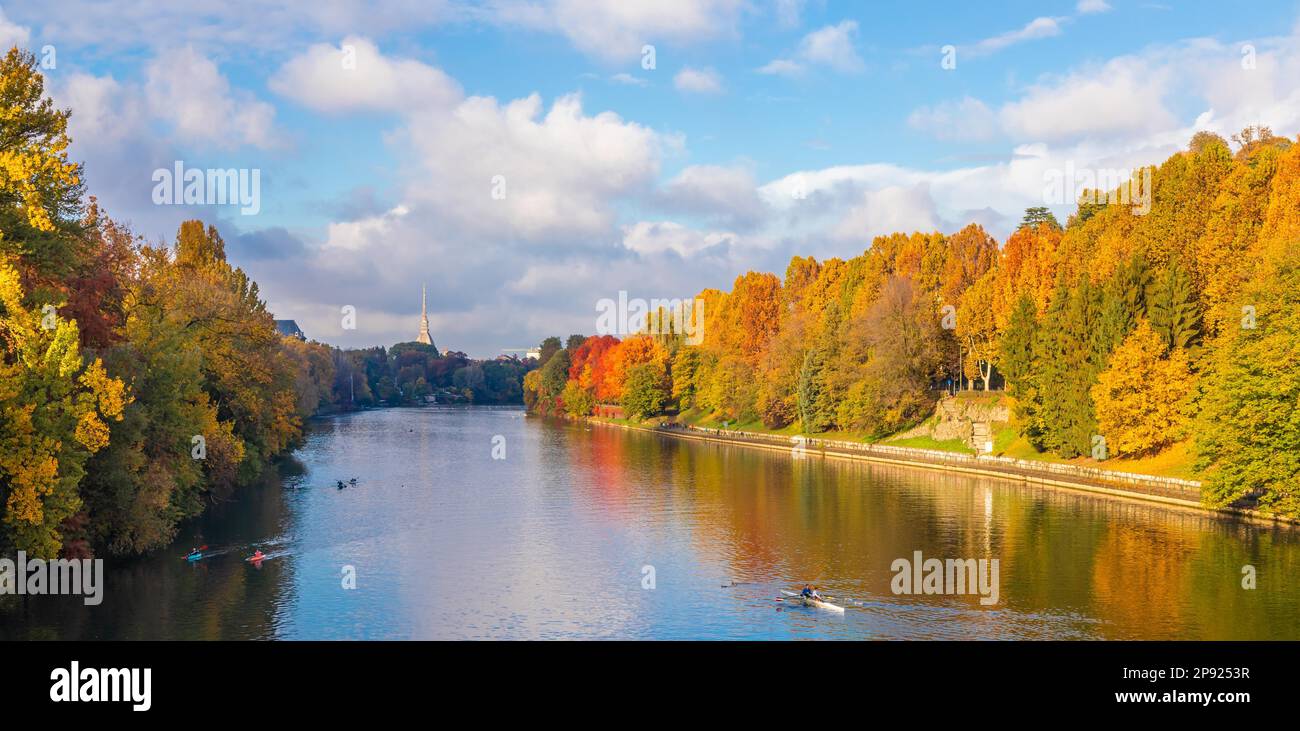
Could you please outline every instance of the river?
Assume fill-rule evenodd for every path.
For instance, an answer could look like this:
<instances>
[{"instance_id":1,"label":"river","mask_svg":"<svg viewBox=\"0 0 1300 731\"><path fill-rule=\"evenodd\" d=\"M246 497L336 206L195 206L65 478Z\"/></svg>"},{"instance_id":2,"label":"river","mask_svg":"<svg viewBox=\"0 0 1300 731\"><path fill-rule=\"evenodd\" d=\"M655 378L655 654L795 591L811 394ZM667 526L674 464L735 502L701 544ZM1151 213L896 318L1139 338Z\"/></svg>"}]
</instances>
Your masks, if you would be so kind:
<instances>
[{"instance_id":1,"label":"river","mask_svg":"<svg viewBox=\"0 0 1300 731\"><path fill-rule=\"evenodd\" d=\"M515 408L432 407L367 411L314 421L295 461L184 527L174 546L143 558L107 560L103 604L87 608L78 597L6 597L0 613L0 639L805 639L1300 639L1300 532L1156 506L995 480L696 442L615 428L528 417ZM978 594L894 594L892 563L918 551L926 558L999 559L999 601L986 607ZM843 614L776 601L782 591L809 580L848 609ZM181 557L194 545L208 545L211 556L192 564ZM241 560L257 547L269 556L259 567ZM1245 566L1253 566L1258 588L1241 587Z\"/></svg>"}]
</instances>

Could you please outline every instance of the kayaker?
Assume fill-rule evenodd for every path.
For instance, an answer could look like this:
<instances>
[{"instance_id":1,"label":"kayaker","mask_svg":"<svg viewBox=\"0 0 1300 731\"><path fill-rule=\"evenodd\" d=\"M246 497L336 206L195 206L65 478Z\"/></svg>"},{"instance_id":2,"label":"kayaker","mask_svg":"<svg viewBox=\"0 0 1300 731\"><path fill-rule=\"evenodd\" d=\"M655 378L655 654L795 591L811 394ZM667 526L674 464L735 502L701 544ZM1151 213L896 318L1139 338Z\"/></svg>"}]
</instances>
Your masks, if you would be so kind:
<instances>
[{"instance_id":1,"label":"kayaker","mask_svg":"<svg viewBox=\"0 0 1300 731\"><path fill-rule=\"evenodd\" d=\"M258 548L252 557L252 561L258 561L264 558L264 554Z\"/></svg>"},{"instance_id":2,"label":"kayaker","mask_svg":"<svg viewBox=\"0 0 1300 731\"><path fill-rule=\"evenodd\" d=\"M805 598L814 598L815 593L813 587L809 584L805 584L803 588L800 593L801 596Z\"/></svg>"}]
</instances>

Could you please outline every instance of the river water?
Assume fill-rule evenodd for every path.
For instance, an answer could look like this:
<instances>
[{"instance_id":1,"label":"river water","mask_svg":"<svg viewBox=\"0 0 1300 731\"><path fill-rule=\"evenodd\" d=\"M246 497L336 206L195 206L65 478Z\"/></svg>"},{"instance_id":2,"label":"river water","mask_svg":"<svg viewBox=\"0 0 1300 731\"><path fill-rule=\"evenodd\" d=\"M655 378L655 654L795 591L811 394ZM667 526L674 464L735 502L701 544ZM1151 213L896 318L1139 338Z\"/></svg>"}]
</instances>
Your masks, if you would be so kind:
<instances>
[{"instance_id":1,"label":"river water","mask_svg":"<svg viewBox=\"0 0 1300 731\"><path fill-rule=\"evenodd\" d=\"M140 559L107 559L103 604L87 608L78 597L0 597L0 639L617 639L1300 639L1300 530L1266 527L1152 505L994 480L716 445L615 428L527 417L516 409L431 407L369 411L314 421L294 464L184 527L174 546ZM985 607L977 594L894 594L892 562L919 552L924 558L999 559L998 602ZM781 591L813 581L848 610L842 614L777 601ZM196 545L208 545L211 556L192 564L181 557ZM259 567L243 561L257 547L269 556ZM1253 566L1257 589L1241 587L1246 566Z\"/></svg>"}]
</instances>

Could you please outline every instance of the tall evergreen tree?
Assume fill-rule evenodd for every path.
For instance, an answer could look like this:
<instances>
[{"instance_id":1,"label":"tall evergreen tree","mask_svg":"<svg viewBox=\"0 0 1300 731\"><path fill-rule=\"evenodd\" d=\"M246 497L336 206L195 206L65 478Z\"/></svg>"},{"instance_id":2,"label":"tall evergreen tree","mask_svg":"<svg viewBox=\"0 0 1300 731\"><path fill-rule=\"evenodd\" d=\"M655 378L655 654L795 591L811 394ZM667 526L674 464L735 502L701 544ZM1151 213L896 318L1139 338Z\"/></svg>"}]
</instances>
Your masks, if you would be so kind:
<instances>
[{"instance_id":1,"label":"tall evergreen tree","mask_svg":"<svg viewBox=\"0 0 1300 731\"><path fill-rule=\"evenodd\" d=\"M1008 389L1013 396L1019 398L1027 393L1036 363L1034 356L1034 344L1038 328L1036 307L1031 296L1026 293L1019 297L1010 317L1008 327L1001 342L1001 358L1000 369L1006 381Z\"/></svg>"},{"instance_id":2,"label":"tall evergreen tree","mask_svg":"<svg viewBox=\"0 0 1300 731\"><path fill-rule=\"evenodd\" d=\"M1167 348L1187 348L1198 341L1201 333L1201 317L1195 288L1191 277L1182 267L1175 263L1159 272L1153 280L1148 291L1148 314L1152 327L1161 337Z\"/></svg>"},{"instance_id":3,"label":"tall evergreen tree","mask_svg":"<svg viewBox=\"0 0 1300 731\"><path fill-rule=\"evenodd\" d=\"M1026 209L1024 216L1018 228L1029 227L1033 227L1045 222L1059 231L1061 227L1054 215L1047 207L1031 207Z\"/></svg>"}]
</instances>

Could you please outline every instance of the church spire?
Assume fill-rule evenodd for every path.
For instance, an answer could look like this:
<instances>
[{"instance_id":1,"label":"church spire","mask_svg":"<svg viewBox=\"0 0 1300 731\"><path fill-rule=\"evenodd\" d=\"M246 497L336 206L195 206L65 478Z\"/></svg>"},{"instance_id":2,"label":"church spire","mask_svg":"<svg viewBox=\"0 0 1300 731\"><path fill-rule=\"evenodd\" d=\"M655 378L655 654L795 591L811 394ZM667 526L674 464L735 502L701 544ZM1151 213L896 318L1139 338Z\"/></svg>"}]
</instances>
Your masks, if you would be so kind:
<instances>
[{"instance_id":1,"label":"church spire","mask_svg":"<svg viewBox=\"0 0 1300 731\"><path fill-rule=\"evenodd\" d=\"M420 330L416 340L419 344L433 345L429 327L427 312L427 295L425 286L422 284L422 304L421 308L422 312Z\"/></svg>"}]
</instances>

